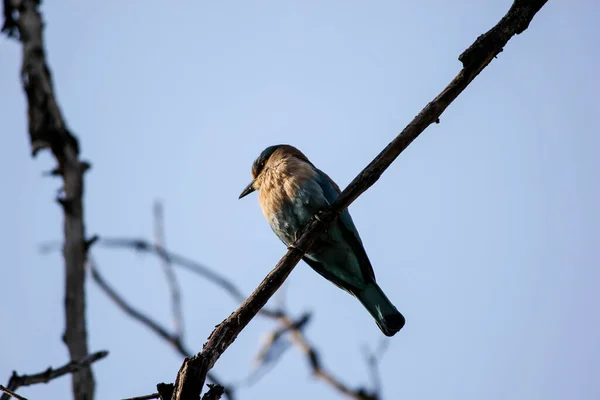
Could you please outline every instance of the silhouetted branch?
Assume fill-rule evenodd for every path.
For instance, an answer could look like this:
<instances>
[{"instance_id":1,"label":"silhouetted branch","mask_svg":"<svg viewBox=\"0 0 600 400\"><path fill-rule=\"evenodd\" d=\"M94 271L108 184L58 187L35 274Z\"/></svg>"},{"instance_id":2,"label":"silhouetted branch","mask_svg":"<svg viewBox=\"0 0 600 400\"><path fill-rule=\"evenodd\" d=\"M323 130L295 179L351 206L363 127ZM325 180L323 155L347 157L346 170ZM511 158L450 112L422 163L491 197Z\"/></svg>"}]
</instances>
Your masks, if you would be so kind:
<instances>
[{"instance_id":1,"label":"silhouetted branch","mask_svg":"<svg viewBox=\"0 0 600 400\"><path fill-rule=\"evenodd\" d=\"M265 369L267 365L274 365L283 352L274 350L286 334L294 335L296 339L292 343L296 344L307 356L315 377L319 378L350 398L364 400L374 398L364 395L364 389L353 390L349 388L322 367L320 362L315 366L311 360L317 353L316 349L310 347L303 333L303 329L310 319L310 313L305 313L298 319L294 321L283 311L264 313L264 308L260 313L264 316L278 321L281 325L268 335L263 345L259 350L257 356L261 369ZM144 240L127 238L109 239L99 239L100 245L106 242L111 243L106 247L113 247L112 244L119 243L119 247L124 247L136 251L143 249L142 251L148 251L160 257L160 253L166 254L170 259L185 260L185 264L193 272L204 278L207 276L203 273L199 273L195 267L201 264L183 256L175 254L164 248L152 250L156 246ZM241 294L232 281L223 276L219 276L219 282L225 282L228 287L232 287ZM176 338L161 328L169 337L164 337L162 333L157 333L171 343ZM246 384L250 385L256 382L257 379L253 373L247 380ZM47 244L42 247L45 252L53 249L52 244ZM206 266L202 266L202 271L207 271L213 274L218 275ZM148 395L158 398L159 394ZM130 315L130 311L125 311ZM152 330L156 329L150 326Z\"/></svg>"},{"instance_id":2,"label":"silhouetted branch","mask_svg":"<svg viewBox=\"0 0 600 400\"><path fill-rule=\"evenodd\" d=\"M171 399L173 393L174 387L174 385L172 384L159 383L158 385L157 383L157 389L161 400L167 400Z\"/></svg>"},{"instance_id":3,"label":"silhouetted branch","mask_svg":"<svg viewBox=\"0 0 600 400\"><path fill-rule=\"evenodd\" d=\"M197 262L183 256L175 253L141 238L122 238L104 237L100 236L98 240L98 245L105 248L117 248L132 249L137 251L155 254L159 257L167 257L174 266L182 267L204 278L225 290L236 302L241 303L247 298L242 292L232 281L207 267ZM262 308L260 312L261 315L275 319L279 317L281 312ZM49 251L53 245L52 243L47 243L41 246L41 251Z\"/></svg>"},{"instance_id":4,"label":"silhouetted branch","mask_svg":"<svg viewBox=\"0 0 600 400\"><path fill-rule=\"evenodd\" d=\"M14 370L6 388L10 391L14 391L20 387L42 383L46 383L69 373L73 373L105 357L109 354L108 351L100 351L89 355L79 360L70 362L64 366L54 369L50 367L43 372L30 375L19 375ZM0 398L0 400L8 400L9 398L7 393ZM16 397L12 394L13 397Z\"/></svg>"},{"instance_id":5,"label":"silhouetted branch","mask_svg":"<svg viewBox=\"0 0 600 400\"><path fill-rule=\"evenodd\" d=\"M259 350L256 358L259 364L264 366L277 360L283 353L283 351L277 351L273 349L278 348L281 341L285 334L293 330L302 330L306 324L311 320L311 313L304 313L298 320L294 322L288 317L284 315L278 320L281 322L279 327L273 331L265 338L263 346Z\"/></svg>"},{"instance_id":6,"label":"silhouetted branch","mask_svg":"<svg viewBox=\"0 0 600 400\"><path fill-rule=\"evenodd\" d=\"M245 385L252 385L264 374L263 370L269 365L274 366L285 349L277 349L284 336L288 334L296 338L291 342L307 355L314 376L322 380L341 393L354 399L367 400L374 399L373 394L365 395L365 389L352 390L324 368L319 358L318 364L314 364L314 359L317 354L317 350L309 345L307 340L303 333L303 329L309 321L311 316L309 313L304 313L295 321L283 310L271 313L263 313L264 309L260 313L281 323L274 331L269 333L258 352L257 357L261 369L246 379ZM140 248L149 249L153 245L141 239L134 239L122 238L120 239L100 239L100 245L106 240L111 241L116 240L120 243L129 245L119 247L126 247L136 251ZM193 266L202 264L180 255L174 257L179 260L185 260L186 265ZM159 252L165 252L170 258L173 253L166 249L150 251L160 257ZM235 287L234 283L224 276L220 276L220 281L226 282L229 287ZM45 245L43 250L47 251L53 247L50 245ZM214 273L209 267L202 266L203 269ZM192 272L197 273L196 268L189 268ZM199 277L205 277L204 273L199 273ZM141 242L141 246L136 245Z\"/></svg>"},{"instance_id":7,"label":"silhouetted branch","mask_svg":"<svg viewBox=\"0 0 600 400\"><path fill-rule=\"evenodd\" d=\"M178 336L167 331L168 330L142 312L130 305L104 278L100 273L94 260L90 254L88 262L93 280L100 288L121 310L134 319L146 326L156 334L173 346L184 358L191 353L184 345Z\"/></svg>"},{"instance_id":8,"label":"silhouetted branch","mask_svg":"<svg viewBox=\"0 0 600 400\"><path fill-rule=\"evenodd\" d=\"M244 303L212 332L200 353L193 357L185 359L177 375L173 400L197 399L201 392L207 373L240 333L282 284L306 251L333 220L359 196L372 186L397 157L432 123L439 122L439 118L443 112L503 48L511 37L525 30L535 15L548 0L515 0L509 11L495 27L477 39L475 43L458 58L463 64L463 68L447 87L417 115L399 135L356 177L333 204L312 219L302 233L302 235Z\"/></svg>"},{"instance_id":9,"label":"silhouetted branch","mask_svg":"<svg viewBox=\"0 0 600 400\"><path fill-rule=\"evenodd\" d=\"M160 384L156 386L158 386L159 392L147 395L129 398L122 400L143 400L158 399L165 400L170 399L173 391L173 384ZM202 400L218 400L227 392L222 385L216 384L208 384L209 390L203 395Z\"/></svg>"},{"instance_id":10,"label":"silhouetted branch","mask_svg":"<svg viewBox=\"0 0 600 400\"><path fill-rule=\"evenodd\" d=\"M310 344L300 327L296 327L297 323L286 317L282 317L281 320L284 327L289 327L291 336L293 341L296 345L306 356L314 376L322 380L331 386L340 393L352 399L359 400L378 400L377 394L369 394L365 389L361 388L354 390L350 388L337 378L322 365L321 358L316 348Z\"/></svg>"},{"instance_id":11,"label":"silhouetted branch","mask_svg":"<svg viewBox=\"0 0 600 400\"><path fill-rule=\"evenodd\" d=\"M174 328L177 336L182 340L184 339L184 330L181 303L181 293L173 267L170 259L165 251L159 251L159 256L163 270L164 271L171 295L171 301L174 324ZM154 230L154 244L156 248L161 250L166 248L164 221L164 212L162 203L156 201L153 208Z\"/></svg>"},{"instance_id":12,"label":"silhouetted branch","mask_svg":"<svg viewBox=\"0 0 600 400\"><path fill-rule=\"evenodd\" d=\"M145 314L132 306L107 282L101 274L93 258L90 254L88 258L88 263L91 274L94 281L107 296L123 311L131 317L147 327L156 334L170 344L184 357L188 357L192 354L190 350L186 348L181 337L176 334L172 334L165 328ZM225 387L213 373L208 376L211 381ZM233 388L226 388L225 392L229 399L233 399Z\"/></svg>"},{"instance_id":13,"label":"silhouetted branch","mask_svg":"<svg viewBox=\"0 0 600 400\"><path fill-rule=\"evenodd\" d=\"M127 398L121 400L142 400L159 399L160 397L160 393L157 392L152 394L134 397Z\"/></svg>"},{"instance_id":14,"label":"silhouetted branch","mask_svg":"<svg viewBox=\"0 0 600 400\"><path fill-rule=\"evenodd\" d=\"M0 391L4 393L2 397L4 399L6 395L6 399L8 399L11 397L12 397L18 400L27 400L27 399L15 393L2 385L0 385Z\"/></svg>"},{"instance_id":15,"label":"silhouetted branch","mask_svg":"<svg viewBox=\"0 0 600 400\"><path fill-rule=\"evenodd\" d=\"M218 385L213 385L209 384L209 390L203 395L202 400L219 400L222 396L224 393L224 389L222 386Z\"/></svg>"},{"instance_id":16,"label":"silhouetted branch","mask_svg":"<svg viewBox=\"0 0 600 400\"><path fill-rule=\"evenodd\" d=\"M83 217L83 195L84 185L83 174L91 165L79 160L79 148L77 140L71 133L67 127L55 97L50 71L46 59L43 38L43 24L39 8L40 0L4 0L4 20L3 30L10 37L16 37L15 30L19 33L18 37L22 44L23 54L21 74L22 86L26 94L28 106L28 125L32 155L35 156L39 150L47 148L51 150L58 164L55 175L61 176L63 181L63 195L56 199L62 207L64 215L64 245L63 250L66 271L65 328L63 339L68 348L71 360L78 360L88 355L87 335L85 313L84 267L86 258L85 231ZM86 365L72 374L72 391L75 399L94 400L95 382L90 365Z\"/></svg>"}]
</instances>

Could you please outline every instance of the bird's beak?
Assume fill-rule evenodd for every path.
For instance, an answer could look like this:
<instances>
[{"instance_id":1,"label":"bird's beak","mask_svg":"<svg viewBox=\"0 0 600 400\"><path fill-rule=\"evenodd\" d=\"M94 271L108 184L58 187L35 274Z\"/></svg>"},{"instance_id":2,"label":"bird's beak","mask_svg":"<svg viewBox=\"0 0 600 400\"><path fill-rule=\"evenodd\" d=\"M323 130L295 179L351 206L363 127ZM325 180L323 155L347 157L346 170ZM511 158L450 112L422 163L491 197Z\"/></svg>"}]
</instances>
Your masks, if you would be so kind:
<instances>
[{"instance_id":1,"label":"bird's beak","mask_svg":"<svg viewBox=\"0 0 600 400\"><path fill-rule=\"evenodd\" d=\"M253 192L256 190L253 186L254 184L254 179L242 192L239 197L239 199L240 199Z\"/></svg>"}]
</instances>

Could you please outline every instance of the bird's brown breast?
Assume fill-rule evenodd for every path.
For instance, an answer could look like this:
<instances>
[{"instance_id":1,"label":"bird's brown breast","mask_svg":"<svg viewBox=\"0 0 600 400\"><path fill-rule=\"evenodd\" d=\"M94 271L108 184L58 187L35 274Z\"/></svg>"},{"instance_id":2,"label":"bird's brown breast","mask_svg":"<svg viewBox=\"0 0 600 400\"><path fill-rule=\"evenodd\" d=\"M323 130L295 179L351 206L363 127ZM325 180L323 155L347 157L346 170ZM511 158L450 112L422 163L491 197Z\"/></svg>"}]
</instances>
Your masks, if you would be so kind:
<instances>
[{"instance_id":1,"label":"bird's brown breast","mask_svg":"<svg viewBox=\"0 0 600 400\"><path fill-rule=\"evenodd\" d=\"M284 205L292 203L298 192L302 186L306 181L315 178L316 172L310 164L296 158L285 158L276 161L267 166L263 172L260 184L259 195L259 202L265 216L269 219L271 215L279 213Z\"/></svg>"}]
</instances>

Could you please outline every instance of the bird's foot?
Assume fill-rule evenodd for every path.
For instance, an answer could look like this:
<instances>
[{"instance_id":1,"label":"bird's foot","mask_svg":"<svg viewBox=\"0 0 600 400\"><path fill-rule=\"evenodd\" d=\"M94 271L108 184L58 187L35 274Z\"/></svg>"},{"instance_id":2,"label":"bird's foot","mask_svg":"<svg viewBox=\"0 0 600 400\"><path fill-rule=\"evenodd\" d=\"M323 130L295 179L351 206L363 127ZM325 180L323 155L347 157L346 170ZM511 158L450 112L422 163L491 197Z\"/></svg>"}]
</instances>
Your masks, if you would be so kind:
<instances>
[{"instance_id":1,"label":"bird's foot","mask_svg":"<svg viewBox=\"0 0 600 400\"><path fill-rule=\"evenodd\" d=\"M321 216L323 215L323 211L318 211L314 216L315 219L320 222L322 221Z\"/></svg>"},{"instance_id":2,"label":"bird's foot","mask_svg":"<svg viewBox=\"0 0 600 400\"><path fill-rule=\"evenodd\" d=\"M303 252L304 252L300 247L296 246L295 242L287 246L287 249L288 251L293 250L297 250Z\"/></svg>"},{"instance_id":3,"label":"bird's foot","mask_svg":"<svg viewBox=\"0 0 600 400\"><path fill-rule=\"evenodd\" d=\"M295 244L298 242L299 237L301 237L301 234L298 234L298 232L294 232L294 242L288 245L287 248L288 251L294 249L301 251L304 251L299 247Z\"/></svg>"}]
</instances>

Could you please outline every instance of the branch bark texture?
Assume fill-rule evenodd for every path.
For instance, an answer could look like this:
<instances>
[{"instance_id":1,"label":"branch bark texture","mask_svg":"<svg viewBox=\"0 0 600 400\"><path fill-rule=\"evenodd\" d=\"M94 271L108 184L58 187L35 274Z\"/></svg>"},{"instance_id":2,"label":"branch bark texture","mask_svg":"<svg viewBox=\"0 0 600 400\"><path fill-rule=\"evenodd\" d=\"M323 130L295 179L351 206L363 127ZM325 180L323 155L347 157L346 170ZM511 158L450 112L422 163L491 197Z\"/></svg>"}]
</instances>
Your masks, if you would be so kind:
<instances>
[{"instance_id":1,"label":"branch bark texture","mask_svg":"<svg viewBox=\"0 0 600 400\"><path fill-rule=\"evenodd\" d=\"M33 157L39 151L46 148L51 150L58 164L52 174L63 178L63 193L57 200L62 207L64 214L64 239L63 254L65 262L66 292L65 300L66 324L63 340L68 348L71 360L79 360L89 355L86 331L84 282L85 276L86 248L82 198L84 186L83 175L89 164L79 161L79 148L77 140L68 129L55 98L51 75L46 59L43 40L43 23L39 9L39 0L4 0L5 23L2 30L10 36L15 36L16 30L23 49L23 61L21 73L22 85L26 95L28 104L28 126ZM72 386L74 398L78 400L92 400L94 396L95 381L89 364L72 373Z\"/></svg>"},{"instance_id":2,"label":"branch bark texture","mask_svg":"<svg viewBox=\"0 0 600 400\"><path fill-rule=\"evenodd\" d=\"M89 366L92 363L106 357L108 355L108 351L100 351L89 355L80 360L72 361L61 367L54 369L50 367L46 370L37 374L27 375L18 375L16 371L14 371L7 385L7 389L14 391L20 387L43 383L47 383L52 380L70 373L74 373L82 368ZM7 400L11 397L7 394L0 397L0 400Z\"/></svg>"},{"instance_id":3,"label":"branch bark texture","mask_svg":"<svg viewBox=\"0 0 600 400\"><path fill-rule=\"evenodd\" d=\"M501 51L511 37L524 31L547 0L515 0L508 12L497 25L476 40L459 58L463 65L461 71L439 95L428 104L421 111L406 127L350 184L330 207L311 220L299 239L242 305L224 321L216 327L203 347L202 351L193 357L185 359L176 379L172 400L198 400L207 374L223 353L283 283L304 253L333 220L359 196L374 184L397 157L432 123L439 122L439 118L444 111L473 80Z\"/></svg>"}]
</instances>

